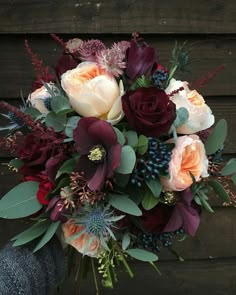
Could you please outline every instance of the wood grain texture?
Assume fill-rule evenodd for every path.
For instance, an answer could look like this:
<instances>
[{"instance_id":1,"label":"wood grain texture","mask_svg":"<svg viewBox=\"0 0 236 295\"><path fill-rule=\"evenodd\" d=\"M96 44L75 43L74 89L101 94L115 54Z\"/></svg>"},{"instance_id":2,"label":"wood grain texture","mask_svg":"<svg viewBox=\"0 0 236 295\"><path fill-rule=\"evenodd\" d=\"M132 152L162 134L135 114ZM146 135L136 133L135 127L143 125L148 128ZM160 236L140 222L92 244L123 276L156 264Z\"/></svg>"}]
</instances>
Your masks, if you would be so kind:
<instances>
[{"instance_id":1,"label":"wood grain texture","mask_svg":"<svg viewBox=\"0 0 236 295\"><path fill-rule=\"evenodd\" d=\"M147 264L136 264L132 265L135 272L135 277L130 280L125 272L118 275L118 283L113 290L101 288L101 295L128 295L132 294L141 295L147 294L170 295L196 295L203 294L226 295L234 295L236 291L235 275L236 271L236 258L231 258L229 259L210 259L197 261L173 262L159 262L157 265L163 274L160 276ZM87 280L82 282L81 289L81 294L88 295L92 295L96 294L91 273ZM73 294L72 283L74 281L70 280L65 286L63 294Z\"/></svg>"},{"instance_id":2,"label":"wood grain texture","mask_svg":"<svg viewBox=\"0 0 236 295\"><path fill-rule=\"evenodd\" d=\"M150 0L146 2L142 0L92 0L88 1L84 0L73 0L69 1L55 0L48 1L44 0L25 1L21 0L1 0L0 11L0 32L9 33L46 33L50 32L65 33L130 33L136 31L141 31L147 33L211 33L235 33L235 20L236 6L234 0L180 0L178 1L174 0L162 1Z\"/></svg>"},{"instance_id":3,"label":"wood grain texture","mask_svg":"<svg viewBox=\"0 0 236 295\"><path fill-rule=\"evenodd\" d=\"M194 83L200 77L204 77L207 73L212 71L224 63L226 67L212 79L201 92L204 96L219 96L236 95L236 70L236 37L232 36L211 36L205 37L201 35L197 36L191 35L179 36L175 35L167 36L160 35L143 35L148 44L156 48L161 63L167 67L169 66L169 61L171 57L171 52L177 39L179 44L187 40L192 50L190 57L191 64L189 66L189 71L178 77ZM27 55L24 49L24 40L28 39L32 50L38 54L39 58L43 60L45 65L55 66L57 60L61 54L61 48L48 34L44 35L41 34L37 35L1 35L0 60L1 69L0 74L1 87L0 96L3 99L20 97L21 91L27 97L31 87L35 75L32 68L30 59ZM106 44L111 45L114 41L126 39L130 41L130 35L82 35L60 35L65 41L72 37L79 36L86 41L89 38L101 38Z\"/></svg>"}]
</instances>

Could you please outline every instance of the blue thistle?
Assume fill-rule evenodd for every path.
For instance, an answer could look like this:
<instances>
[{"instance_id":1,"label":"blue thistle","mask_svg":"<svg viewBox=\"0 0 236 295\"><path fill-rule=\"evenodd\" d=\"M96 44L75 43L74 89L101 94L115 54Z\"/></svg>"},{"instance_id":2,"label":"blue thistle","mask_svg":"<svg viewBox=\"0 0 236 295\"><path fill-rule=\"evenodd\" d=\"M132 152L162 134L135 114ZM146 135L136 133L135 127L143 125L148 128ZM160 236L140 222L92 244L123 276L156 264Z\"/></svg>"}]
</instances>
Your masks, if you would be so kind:
<instances>
[{"instance_id":1,"label":"blue thistle","mask_svg":"<svg viewBox=\"0 0 236 295\"><path fill-rule=\"evenodd\" d=\"M44 106L49 110L47 111L52 111L51 101L51 97L49 97L43 100Z\"/></svg>"},{"instance_id":2,"label":"blue thistle","mask_svg":"<svg viewBox=\"0 0 236 295\"><path fill-rule=\"evenodd\" d=\"M137 185L141 187L143 182L152 179L157 179L159 175L168 175L169 171L168 172L169 164L171 158L171 154L170 145L158 141L157 139L150 137L149 140L147 153L141 158L137 160L136 168L135 168L133 173L131 177L131 183Z\"/></svg>"},{"instance_id":3,"label":"blue thistle","mask_svg":"<svg viewBox=\"0 0 236 295\"><path fill-rule=\"evenodd\" d=\"M85 233L91 235L91 241L88 242L87 249L88 247L94 237L99 238L102 244L105 249L109 250L109 248L106 241L107 241L111 238L116 240L115 236L112 230L115 226L114 223L119 220L125 216L115 216L113 211L111 210L109 206L104 207L92 207L87 205L81 209L80 213L76 216L75 220L75 224L79 225L84 227L84 229L79 235ZM79 237L75 233L74 238Z\"/></svg>"}]
</instances>

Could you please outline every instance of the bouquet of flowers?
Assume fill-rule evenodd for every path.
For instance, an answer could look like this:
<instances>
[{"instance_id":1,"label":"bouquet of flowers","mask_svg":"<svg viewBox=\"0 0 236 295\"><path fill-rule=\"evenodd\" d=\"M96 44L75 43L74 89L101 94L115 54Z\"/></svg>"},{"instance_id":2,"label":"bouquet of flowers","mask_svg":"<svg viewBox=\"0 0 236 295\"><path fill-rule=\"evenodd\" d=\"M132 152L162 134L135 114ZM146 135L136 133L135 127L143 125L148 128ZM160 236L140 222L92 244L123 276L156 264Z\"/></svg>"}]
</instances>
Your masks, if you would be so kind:
<instances>
[{"instance_id":1,"label":"bouquet of flowers","mask_svg":"<svg viewBox=\"0 0 236 295\"><path fill-rule=\"evenodd\" d=\"M2 137L0 145L10 151L14 156L9 165L15 169L22 175L20 183L5 195L0 201L0 217L10 219L29 217L33 222L32 226L13 238L15 247L37 240L35 251L40 250L56 233L68 251L75 251L79 255L73 256L72 264L81 270L81 264L90 261L95 275L100 275L104 286L111 287L117 279L115 267L122 265L132 278L133 273L129 264L129 258L148 262L157 270L155 263L162 246L172 250L172 238L178 234L194 236L199 226L202 209L213 212L209 202L209 195L215 195L225 202L230 202L229 182L236 183L236 161L232 158L226 165L221 156L227 132L227 125L224 118L215 124L215 119L210 108L197 90L220 69L193 84L177 79L179 73L185 69L189 62L189 50L186 43L174 46L168 70L160 63L156 50L150 46L136 33L130 41L120 41L108 47L100 40L83 40L76 38L65 42L52 33L52 37L63 47L63 52L53 70L44 66L26 40L26 49L31 57L37 76L32 86L32 91L19 109L1 101L0 106L6 112L1 115L9 119L9 124L0 130L8 130L7 136Z\"/></svg>"}]
</instances>

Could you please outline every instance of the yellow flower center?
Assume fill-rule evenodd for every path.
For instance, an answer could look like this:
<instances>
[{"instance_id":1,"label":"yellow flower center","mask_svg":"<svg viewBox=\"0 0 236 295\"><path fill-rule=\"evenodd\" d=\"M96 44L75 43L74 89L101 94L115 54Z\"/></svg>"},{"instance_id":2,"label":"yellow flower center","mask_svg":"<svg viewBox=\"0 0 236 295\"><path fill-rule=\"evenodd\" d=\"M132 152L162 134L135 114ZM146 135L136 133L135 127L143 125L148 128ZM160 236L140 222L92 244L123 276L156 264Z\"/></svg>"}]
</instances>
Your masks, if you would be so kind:
<instances>
[{"instance_id":1,"label":"yellow flower center","mask_svg":"<svg viewBox=\"0 0 236 295\"><path fill-rule=\"evenodd\" d=\"M102 146L98 145L96 146L94 146L90 151L88 155L89 160L93 161L94 162L100 162L104 160L102 159L104 159L106 155L106 151L105 150Z\"/></svg>"}]
</instances>

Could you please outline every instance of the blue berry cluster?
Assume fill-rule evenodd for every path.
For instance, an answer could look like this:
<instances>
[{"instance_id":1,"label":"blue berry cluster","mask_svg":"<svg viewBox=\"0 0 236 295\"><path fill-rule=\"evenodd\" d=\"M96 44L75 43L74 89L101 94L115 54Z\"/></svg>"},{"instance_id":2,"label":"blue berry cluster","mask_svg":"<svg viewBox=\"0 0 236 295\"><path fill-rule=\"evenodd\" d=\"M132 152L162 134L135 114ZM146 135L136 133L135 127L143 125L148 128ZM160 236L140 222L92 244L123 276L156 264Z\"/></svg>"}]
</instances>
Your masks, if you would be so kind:
<instances>
[{"instance_id":1,"label":"blue berry cluster","mask_svg":"<svg viewBox=\"0 0 236 295\"><path fill-rule=\"evenodd\" d=\"M7 117L18 127L16 128L20 128L24 126L24 124L22 120L18 117L17 116L16 114L12 112L8 112Z\"/></svg>"},{"instance_id":2,"label":"blue berry cluster","mask_svg":"<svg viewBox=\"0 0 236 295\"><path fill-rule=\"evenodd\" d=\"M48 97L50 98L45 98L47 99L43 100L43 102L45 106L48 110L48 111L52 111L51 102L51 97Z\"/></svg>"},{"instance_id":3,"label":"blue berry cluster","mask_svg":"<svg viewBox=\"0 0 236 295\"><path fill-rule=\"evenodd\" d=\"M172 239L176 236L182 234L184 234L184 230L182 229L180 229L174 232L171 232L159 234L147 233L142 233L138 235L137 242L138 246L155 252L160 252L162 247L171 247L173 242Z\"/></svg>"},{"instance_id":4,"label":"blue berry cluster","mask_svg":"<svg viewBox=\"0 0 236 295\"><path fill-rule=\"evenodd\" d=\"M168 79L168 72L164 69L157 69L152 76L152 80L154 85L159 88L163 88L165 85L165 83Z\"/></svg>"},{"instance_id":5,"label":"blue berry cluster","mask_svg":"<svg viewBox=\"0 0 236 295\"><path fill-rule=\"evenodd\" d=\"M171 152L168 145L158 141L157 139L150 137L149 140L147 153L141 158L137 159L137 163L133 173L131 177L131 183L139 186L137 187L141 187L143 182L146 180L154 179L158 178L158 175L167 175L168 171L169 163L171 159Z\"/></svg>"}]
</instances>

